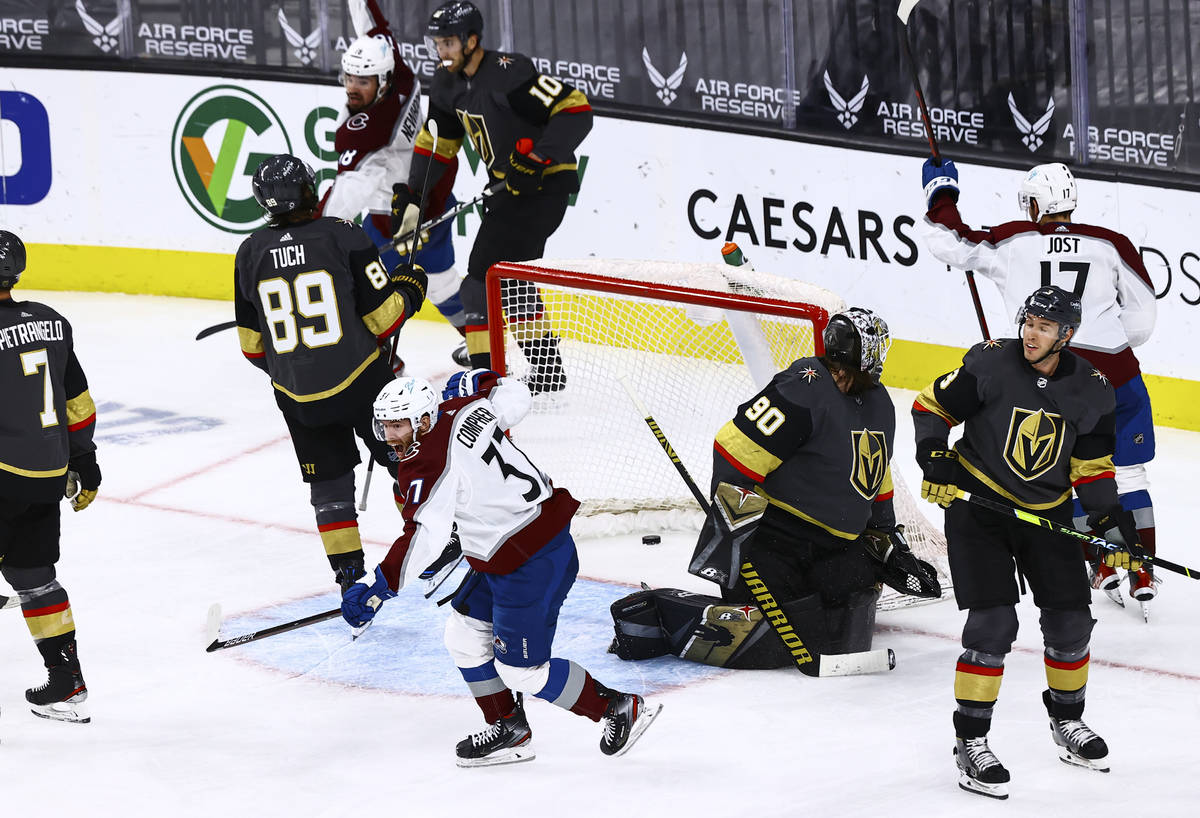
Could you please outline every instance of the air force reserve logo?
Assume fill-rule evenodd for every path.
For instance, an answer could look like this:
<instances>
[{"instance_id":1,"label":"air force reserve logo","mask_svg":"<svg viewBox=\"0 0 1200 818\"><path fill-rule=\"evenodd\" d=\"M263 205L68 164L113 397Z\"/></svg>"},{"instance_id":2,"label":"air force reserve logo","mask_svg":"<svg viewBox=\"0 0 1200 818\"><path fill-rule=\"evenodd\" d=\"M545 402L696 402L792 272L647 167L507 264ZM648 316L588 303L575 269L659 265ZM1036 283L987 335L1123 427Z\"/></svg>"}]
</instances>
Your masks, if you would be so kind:
<instances>
[{"instance_id":1,"label":"air force reserve logo","mask_svg":"<svg viewBox=\"0 0 1200 818\"><path fill-rule=\"evenodd\" d=\"M862 107L866 96L869 90L869 80L864 74L861 86L857 93L848 101L843 98L834 86L828 71L824 71L824 81L831 103L837 112L837 117L840 123L847 129L851 128L858 120L858 114Z\"/></svg>"},{"instance_id":2,"label":"air force reserve logo","mask_svg":"<svg viewBox=\"0 0 1200 818\"><path fill-rule=\"evenodd\" d=\"M1045 111L1039 119L1032 123L1019 110L1011 92L1008 96L1008 104L1014 123L1022 135L1022 141L1030 152L1036 152L1043 143L1043 137L1050 125L1055 109L1053 98L1049 98Z\"/></svg>"},{"instance_id":3,"label":"air force reserve logo","mask_svg":"<svg viewBox=\"0 0 1200 818\"><path fill-rule=\"evenodd\" d=\"M865 429L860 431L851 431L853 461L850 482L856 491L866 499L873 500L882 486L889 462L885 433Z\"/></svg>"},{"instance_id":4,"label":"air force reserve logo","mask_svg":"<svg viewBox=\"0 0 1200 818\"><path fill-rule=\"evenodd\" d=\"M656 94L663 104L669 106L677 97L677 90L681 84L688 64L686 52L682 53L678 67L670 75L666 77L653 65L647 48L643 47L643 63L646 68L648 77L656 89Z\"/></svg>"},{"instance_id":5,"label":"air force reserve logo","mask_svg":"<svg viewBox=\"0 0 1200 818\"><path fill-rule=\"evenodd\" d=\"M306 36L301 34L289 24L285 13L281 5L278 14L278 21L288 43L294 49L293 53L303 65L310 65L313 61L319 48L324 30L324 26L320 25Z\"/></svg>"},{"instance_id":6,"label":"air force reserve logo","mask_svg":"<svg viewBox=\"0 0 1200 818\"><path fill-rule=\"evenodd\" d=\"M1063 416L1040 409L1036 411L1015 407L1012 414L1003 456L1010 469L1025 481L1031 481L1046 473L1058 462L1064 439Z\"/></svg>"}]
</instances>

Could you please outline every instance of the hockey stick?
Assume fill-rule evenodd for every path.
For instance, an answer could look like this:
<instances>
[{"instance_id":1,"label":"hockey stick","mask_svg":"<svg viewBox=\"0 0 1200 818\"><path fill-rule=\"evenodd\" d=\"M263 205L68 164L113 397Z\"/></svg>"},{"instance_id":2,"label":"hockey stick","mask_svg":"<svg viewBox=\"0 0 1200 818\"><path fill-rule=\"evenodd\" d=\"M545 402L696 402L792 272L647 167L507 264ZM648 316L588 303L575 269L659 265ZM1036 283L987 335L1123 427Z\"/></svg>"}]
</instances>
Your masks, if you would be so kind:
<instances>
[{"instance_id":1,"label":"hockey stick","mask_svg":"<svg viewBox=\"0 0 1200 818\"><path fill-rule=\"evenodd\" d=\"M935 165L941 167L942 160L933 130L930 115L920 82L919 74L912 55L908 34L908 20L919 0L901 0L897 10L897 15L901 22L899 30L899 39L908 64L924 128ZM981 331L986 341L992 337L987 326L973 271L966 269L965 274Z\"/></svg>"},{"instance_id":2,"label":"hockey stick","mask_svg":"<svg viewBox=\"0 0 1200 818\"><path fill-rule=\"evenodd\" d=\"M248 643L336 618L342 614L339 608L308 616L300 619L251 632L223 640L219 638L219 631L222 618L220 603L214 603L208 611L207 624L207 632L210 642L205 652L212 652Z\"/></svg>"},{"instance_id":3,"label":"hockey stick","mask_svg":"<svg viewBox=\"0 0 1200 818\"><path fill-rule=\"evenodd\" d=\"M956 494L957 498L1010 516L1034 526L1038 526L1083 542L1103 552L1120 551L1126 550L1125 546L1118 545L1098 536L1086 533L1037 515L1019 508L978 496L960 489ZM1188 567L1154 556L1147 555L1141 559L1147 563L1195 579L1200 579L1200 570Z\"/></svg>"},{"instance_id":4,"label":"hockey stick","mask_svg":"<svg viewBox=\"0 0 1200 818\"><path fill-rule=\"evenodd\" d=\"M20 603L19 595L8 596L0 595L0 610L5 609L19 607Z\"/></svg>"},{"instance_id":5,"label":"hockey stick","mask_svg":"<svg viewBox=\"0 0 1200 818\"><path fill-rule=\"evenodd\" d=\"M446 212L421 224L411 232L402 235L383 245L378 249L381 253L395 248L396 244L401 244L408 241L418 234L427 232L465 211L478 206L487 198L504 189L506 183L502 180L486 188L480 195L467 202L461 202Z\"/></svg>"},{"instance_id":6,"label":"hockey stick","mask_svg":"<svg viewBox=\"0 0 1200 818\"><path fill-rule=\"evenodd\" d=\"M199 341L209 336L228 329L231 329L237 326L237 321L226 321L207 327L196 334L195 340Z\"/></svg>"},{"instance_id":7,"label":"hockey stick","mask_svg":"<svg viewBox=\"0 0 1200 818\"><path fill-rule=\"evenodd\" d=\"M895 667L895 653L889 648L854 653L822 655L806 647L749 559L743 561L740 573L754 597L764 617L788 649L798 670L806 676L819 677L855 675L888 671ZM623 375L616 375L619 381L651 430L705 514L709 513L709 505L650 412L646 408Z\"/></svg>"}]
</instances>

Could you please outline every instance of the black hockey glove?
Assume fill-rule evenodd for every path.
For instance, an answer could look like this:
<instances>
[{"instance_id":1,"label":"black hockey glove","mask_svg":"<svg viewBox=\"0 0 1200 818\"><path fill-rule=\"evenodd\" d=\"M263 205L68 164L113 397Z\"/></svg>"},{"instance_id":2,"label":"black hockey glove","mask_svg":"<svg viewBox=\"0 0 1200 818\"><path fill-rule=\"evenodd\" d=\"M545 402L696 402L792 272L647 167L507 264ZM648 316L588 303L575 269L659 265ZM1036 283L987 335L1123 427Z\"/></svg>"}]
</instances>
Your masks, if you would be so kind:
<instances>
[{"instance_id":1,"label":"black hockey glove","mask_svg":"<svg viewBox=\"0 0 1200 818\"><path fill-rule=\"evenodd\" d=\"M545 170L551 163L549 159L536 159L529 155L514 150L510 155L509 160L510 168L505 178L506 189L513 195L530 194L541 190Z\"/></svg>"},{"instance_id":2,"label":"black hockey glove","mask_svg":"<svg viewBox=\"0 0 1200 818\"><path fill-rule=\"evenodd\" d=\"M415 230L421 222L421 195L407 185L397 184L391 186L391 214L389 221L392 236L396 241L396 252L407 258L413 251L413 240L419 240ZM423 246L431 238L427 230L420 235L419 243ZM407 236L407 240L401 241L403 236Z\"/></svg>"},{"instance_id":3,"label":"black hockey glove","mask_svg":"<svg viewBox=\"0 0 1200 818\"><path fill-rule=\"evenodd\" d=\"M426 297L428 277L422 266L411 263L397 267L393 272L391 278L393 284L399 289L406 299L410 307L409 317L419 311Z\"/></svg>"},{"instance_id":4,"label":"black hockey glove","mask_svg":"<svg viewBox=\"0 0 1200 818\"><path fill-rule=\"evenodd\" d=\"M1107 551L1100 555L1101 560L1110 568L1121 568L1131 571L1139 570L1146 555L1141 543L1132 514L1119 506L1114 506L1107 509L1091 512L1088 517L1089 527L1110 542L1123 548Z\"/></svg>"},{"instance_id":5,"label":"black hockey glove","mask_svg":"<svg viewBox=\"0 0 1200 818\"><path fill-rule=\"evenodd\" d=\"M947 508L955 499L958 489L956 484L959 474L958 455L953 451L946 448L946 442L927 438L919 443L917 449L917 461L922 470L923 476L921 491L922 498Z\"/></svg>"},{"instance_id":6,"label":"black hockey glove","mask_svg":"<svg viewBox=\"0 0 1200 818\"><path fill-rule=\"evenodd\" d=\"M879 580L903 594L926 598L940 598L942 592L936 571L929 563L919 559L912 553L903 532L904 526L898 525L892 527L868 528L859 539L867 553L880 563L878 574Z\"/></svg>"},{"instance_id":7,"label":"black hockey glove","mask_svg":"<svg viewBox=\"0 0 1200 818\"><path fill-rule=\"evenodd\" d=\"M95 450L71 459L68 466L67 481L63 497L70 500L73 510L77 512L86 509L97 496L101 480L101 473L98 465Z\"/></svg>"}]
</instances>

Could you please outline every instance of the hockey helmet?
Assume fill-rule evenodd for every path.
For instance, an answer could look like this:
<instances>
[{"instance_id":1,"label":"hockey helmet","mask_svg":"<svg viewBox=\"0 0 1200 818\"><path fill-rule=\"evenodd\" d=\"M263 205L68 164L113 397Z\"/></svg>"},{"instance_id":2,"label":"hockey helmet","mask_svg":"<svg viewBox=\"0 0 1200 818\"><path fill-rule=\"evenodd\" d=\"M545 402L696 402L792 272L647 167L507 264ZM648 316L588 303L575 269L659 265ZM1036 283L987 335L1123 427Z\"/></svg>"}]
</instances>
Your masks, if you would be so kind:
<instances>
[{"instance_id":1,"label":"hockey helmet","mask_svg":"<svg viewBox=\"0 0 1200 818\"><path fill-rule=\"evenodd\" d=\"M378 81L376 100L382 97L390 83L395 66L395 59L391 44L383 37L373 37L366 36L355 39L343 54L341 60L342 82L346 76L375 76Z\"/></svg>"},{"instance_id":2,"label":"hockey helmet","mask_svg":"<svg viewBox=\"0 0 1200 818\"><path fill-rule=\"evenodd\" d=\"M382 421L410 420L414 430L414 439L422 418L428 414L430 418L430 429L436 423L439 403L436 393L428 382L420 378L412 377L402 377L388 383L380 391L373 404L373 428L376 438L381 441L386 440Z\"/></svg>"},{"instance_id":3,"label":"hockey helmet","mask_svg":"<svg viewBox=\"0 0 1200 818\"><path fill-rule=\"evenodd\" d=\"M432 14L426 28L426 44L432 54L436 57L436 49L433 44L433 38L457 36L466 49L468 35L474 33L481 39L483 31L483 16L475 5L467 0L450 0L437 8Z\"/></svg>"},{"instance_id":4,"label":"hockey helmet","mask_svg":"<svg viewBox=\"0 0 1200 818\"><path fill-rule=\"evenodd\" d=\"M1018 330L1023 327L1028 316L1038 317L1058 323L1059 327L1058 339L1065 339L1068 329L1077 330L1081 323L1082 317L1081 301L1080 297L1054 285L1039 287L1028 297L1016 316Z\"/></svg>"},{"instance_id":5,"label":"hockey helmet","mask_svg":"<svg viewBox=\"0 0 1200 818\"><path fill-rule=\"evenodd\" d=\"M256 199L266 212L273 217L295 211L314 210L317 204L315 175L311 167L299 158L288 154L278 154L268 158L259 165L252 178L252 187Z\"/></svg>"},{"instance_id":6,"label":"hockey helmet","mask_svg":"<svg viewBox=\"0 0 1200 818\"><path fill-rule=\"evenodd\" d=\"M0 230L0 290L10 290L15 286L26 267L26 249L20 238L12 232L5 230Z\"/></svg>"},{"instance_id":7,"label":"hockey helmet","mask_svg":"<svg viewBox=\"0 0 1200 818\"><path fill-rule=\"evenodd\" d=\"M1035 166L1027 174L1020 186L1018 193L1018 200L1023 213L1028 213L1030 200L1037 201L1039 216L1070 212L1075 209L1077 201L1077 191L1075 179L1069 168L1064 163L1049 163Z\"/></svg>"},{"instance_id":8,"label":"hockey helmet","mask_svg":"<svg viewBox=\"0 0 1200 818\"><path fill-rule=\"evenodd\" d=\"M822 335L826 359L852 369L858 369L869 374L875 383L879 383L891 342L890 333L886 322L870 310L858 307L853 307L831 317Z\"/></svg>"}]
</instances>

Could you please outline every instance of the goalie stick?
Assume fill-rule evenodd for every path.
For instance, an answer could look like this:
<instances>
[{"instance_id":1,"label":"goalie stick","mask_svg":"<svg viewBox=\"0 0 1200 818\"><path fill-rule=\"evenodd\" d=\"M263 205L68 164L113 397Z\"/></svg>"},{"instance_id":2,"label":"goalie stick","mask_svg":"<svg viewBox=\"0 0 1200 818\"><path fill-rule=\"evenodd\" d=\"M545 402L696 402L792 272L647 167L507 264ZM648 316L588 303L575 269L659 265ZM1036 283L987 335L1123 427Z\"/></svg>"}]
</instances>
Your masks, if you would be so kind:
<instances>
[{"instance_id":1,"label":"goalie stick","mask_svg":"<svg viewBox=\"0 0 1200 818\"><path fill-rule=\"evenodd\" d=\"M1048 529L1056 533L1076 539L1097 549L1102 552L1123 551L1125 547L1108 541L1102 537L1083 532L1019 508L978 496L960 489L956 493L956 498L1015 518L1028 524ZM1145 555L1143 562L1195 579L1200 579L1200 569L1190 568L1155 556Z\"/></svg>"},{"instance_id":2,"label":"goalie stick","mask_svg":"<svg viewBox=\"0 0 1200 818\"><path fill-rule=\"evenodd\" d=\"M854 675L889 671L895 668L895 655L891 648L844 654L821 654L807 647L793 627L750 560L746 559L740 568L742 577L748 586L765 618L788 649L798 670L806 676L819 677ZM623 375L617 375L618 380L668 456L700 507L708 515L709 504L653 417Z\"/></svg>"},{"instance_id":3,"label":"goalie stick","mask_svg":"<svg viewBox=\"0 0 1200 818\"><path fill-rule=\"evenodd\" d=\"M901 23L898 33L902 48L910 69L911 76L924 128L935 165L941 167L942 160L934 134L929 112L920 82L919 74L912 55L908 34L908 23L911 13L920 0L901 0L897 9L897 16ZM966 269L965 274L981 331L985 340L991 339L984 315L982 305L973 271Z\"/></svg>"}]
</instances>

